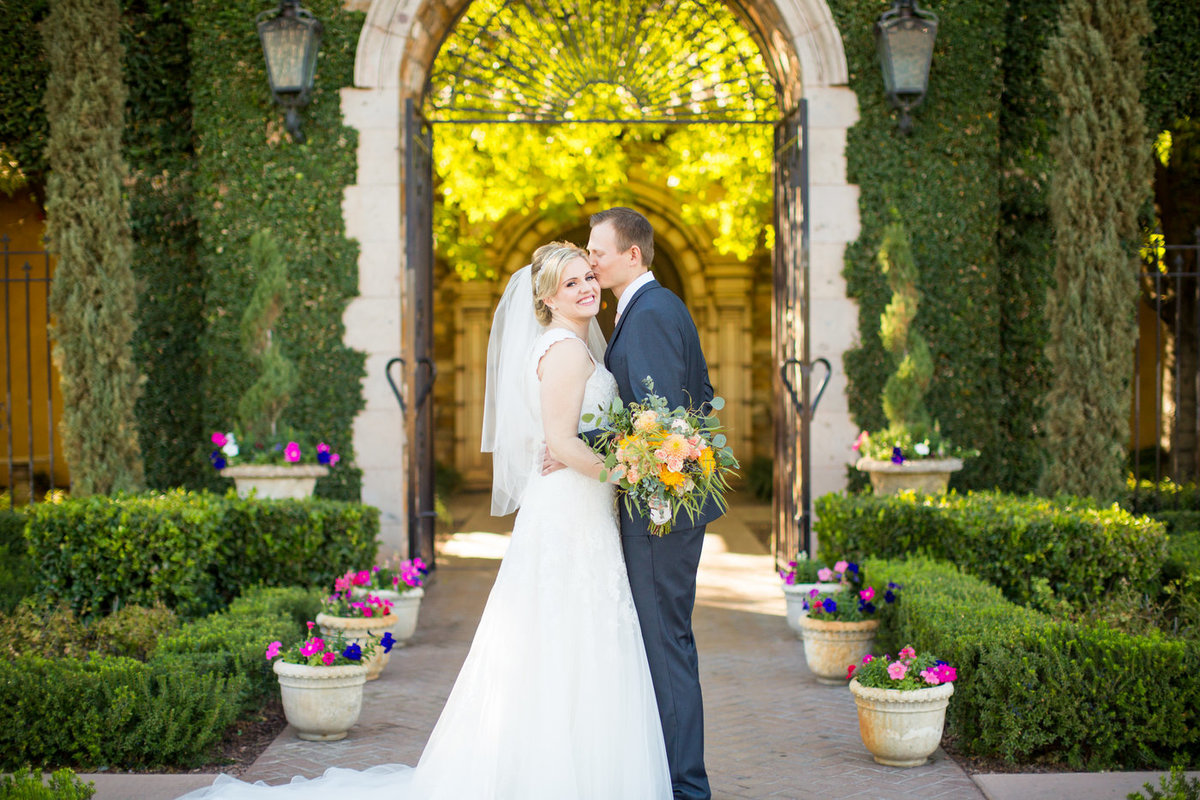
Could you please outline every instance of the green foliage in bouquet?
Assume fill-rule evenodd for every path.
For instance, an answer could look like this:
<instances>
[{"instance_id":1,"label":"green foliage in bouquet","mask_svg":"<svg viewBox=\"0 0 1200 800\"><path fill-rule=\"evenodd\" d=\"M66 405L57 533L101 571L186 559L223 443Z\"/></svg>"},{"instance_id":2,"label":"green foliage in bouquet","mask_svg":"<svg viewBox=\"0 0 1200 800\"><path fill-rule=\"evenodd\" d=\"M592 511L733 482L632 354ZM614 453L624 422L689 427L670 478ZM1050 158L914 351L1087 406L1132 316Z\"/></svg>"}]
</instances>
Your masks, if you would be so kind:
<instances>
[{"instance_id":1,"label":"green foliage in bouquet","mask_svg":"<svg viewBox=\"0 0 1200 800\"><path fill-rule=\"evenodd\" d=\"M606 459L600 478L607 481L609 471L620 470L619 484L629 513L650 516L650 533L663 536L670 531L683 510L693 522L706 503L713 501L721 511L727 507L723 496L728 490L728 477L739 466L717 417L681 407L669 409L665 399L655 394L653 381L648 375L643 382L649 392L644 402L625 405L617 396L598 415L586 414L581 418L607 433L592 448ZM708 404L714 413L724 407L724 399L716 397Z\"/></svg>"}]
</instances>

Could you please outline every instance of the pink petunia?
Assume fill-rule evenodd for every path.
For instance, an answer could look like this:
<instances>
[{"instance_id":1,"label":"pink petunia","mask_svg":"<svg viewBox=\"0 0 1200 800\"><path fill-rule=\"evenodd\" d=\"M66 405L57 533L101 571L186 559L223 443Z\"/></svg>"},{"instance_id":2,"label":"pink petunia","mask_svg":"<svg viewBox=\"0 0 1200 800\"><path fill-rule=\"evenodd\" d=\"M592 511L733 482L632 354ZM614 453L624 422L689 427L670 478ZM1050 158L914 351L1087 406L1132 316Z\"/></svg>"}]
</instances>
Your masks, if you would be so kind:
<instances>
[{"instance_id":1,"label":"pink petunia","mask_svg":"<svg viewBox=\"0 0 1200 800\"><path fill-rule=\"evenodd\" d=\"M849 566L847 561L842 560L837 562L834 566L834 571L838 573L845 573Z\"/></svg>"},{"instance_id":2,"label":"pink petunia","mask_svg":"<svg viewBox=\"0 0 1200 800\"><path fill-rule=\"evenodd\" d=\"M336 659L336 655L331 652L327 652L322 654L321 659L324 665L329 666L333 664Z\"/></svg>"},{"instance_id":3,"label":"pink petunia","mask_svg":"<svg viewBox=\"0 0 1200 800\"><path fill-rule=\"evenodd\" d=\"M922 670L920 674L927 684L932 685L940 685L941 680L936 669L925 669L927 670Z\"/></svg>"},{"instance_id":4,"label":"pink petunia","mask_svg":"<svg viewBox=\"0 0 1200 800\"><path fill-rule=\"evenodd\" d=\"M852 450L858 451L863 443L867 436L867 432L865 430L860 432L858 436L852 446Z\"/></svg>"},{"instance_id":5,"label":"pink petunia","mask_svg":"<svg viewBox=\"0 0 1200 800\"><path fill-rule=\"evenodd\" d=\"M351 574L347 573L346 575L335 579L335 591L342 592L350 590L352 586L352 581Z\"/></svg>"},{"instance_id":6,"label":"pink petunia","mask_svg":"<svg viewBox=\"0 0 1200 800\"><path fill-rule=\"evenodd\" d=\"M330 465L336 465L340 460L340 455L334 452L330 457Z\"/></svg>"},{"instance_id":7,"label":"pink petunia","mask_svg":"<svg viewBox=\"0 0 1200 800\"><path fill-rule=\"evenodd\" d=\"M310 657L322 651L325 645L324 641L319 637L313 637L304 643L301 649L301 654L306 657Z\"/></svg>"},{"instance_id":8,"label":"pink petunia","mask_svg":"<svg viewBox=\"0 0 1200 800\"><path fill-rule=\"evenodd\" d=\"M875 593L874 588L869 586L863 590L859 591L860 598L865 602L869 602L874 599Z\"/></svg>"},{"instance_id":9,"label":"pink petunia","mask_svg":"<svg viewBox=\"0 0 1200 800\"><path fill-rule=\"evenodd\" d=\"M888 665L887 670L889 677L895 680L900 680L904 678L908 670L908 666L900 662L894 662Z\"/></svg>"},{"instance_id":10,"label":"pink petunia","mask_svg":"<svg viewBox=\"0 0 1200 800\"><path fill-rule=\"evenodd\" d=\"M910 646L907 646L900 650L897 657L900 659L910 659L915 658L916 654L915 649Z\"/></svg>"},{"instance_id":11,"label":"pink petunia","mask_svg":"<svg viewBox=\"0 0 1200 800\"><path fill-rule=\"evenodd\" d=\"M827 582L832 581L836 578L834 572L828 568L821 568L818 572L818 580L822 582Z\"/></svg>"},{"instance_id":12,"label":"pink petunia","mask_svg":"<svg viewBox=\"0 0 1200 800\"><path fill-rule=\"evenodd\" d=\"M317 444L317 449L318 453L330 453L330 446L323 442Z\"/></svg>"},{"instance_id":13,"label":"pink petunia","mask_svg":"<svg viewBox=\"0 0 1200 800\"><path fill-rule=\"evenodd\" d=\"M300 461L301 457L301 451L299 445L294 441L288 443L284 451L285 459L289 462L294 463Z\"/></svg>"},{"instance_id":14,"label":"pink petunia","mask_svg":"<svg viewBox=\"0 0 1200 800\"><path fill-rule=\"evenodd\" d=\"M315 623L311 621L307 621L307 629L311 631L315 625Z\"/></svg>"},{"instance_id":15,"label":"pink petunia","mask_svg":"<svg viewBox=\"0 0 1200 800\"><path fill-rule=\"evenodd\" d=\"M266 650L266 659L271 660L279 655L282 645L280 641L273 641Z\"/></svg>"},{"instance_id":16,"label":"pink petunia","mask_svg":"<svg viewBox=\"0 0 1200 800\"><path fill-rule=\"evenodd\" d=\"M228 440L226 434L218 431L213 433L211 439L214 445L219 448L224 446Z\"/></svg>"}]
</instances>

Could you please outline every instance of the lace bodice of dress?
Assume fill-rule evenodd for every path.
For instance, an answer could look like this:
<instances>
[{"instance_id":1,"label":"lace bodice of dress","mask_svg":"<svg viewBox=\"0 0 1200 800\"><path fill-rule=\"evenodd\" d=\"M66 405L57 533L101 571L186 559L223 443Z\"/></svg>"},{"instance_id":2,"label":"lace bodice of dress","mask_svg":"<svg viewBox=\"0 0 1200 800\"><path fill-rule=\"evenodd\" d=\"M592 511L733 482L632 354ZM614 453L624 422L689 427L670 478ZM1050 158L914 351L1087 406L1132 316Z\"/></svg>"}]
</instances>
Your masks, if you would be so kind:
<instances>
[{"instance_id":1,"label":"lace bodice of dress","mask_svg":"<svg viewBox=\"0 0 1200 800\"><path fill-rule=\"evenodd\" d=\"M597 414L600 408L607 405L618 393L615 377L603 365L596 354L589 350L595 368L591 376L587 380L578 428L580 432L598 427L596 421L584 422L582 416L589 413ZM562 328L550 328L536 341L528 377L530 382L529 393L539 427L542 421L540 402L539 380L537 374L537 367L540 360L553 344L569 339L577 339L586 347L586 343L576 335Z\"/></svg>"}]
</instances>

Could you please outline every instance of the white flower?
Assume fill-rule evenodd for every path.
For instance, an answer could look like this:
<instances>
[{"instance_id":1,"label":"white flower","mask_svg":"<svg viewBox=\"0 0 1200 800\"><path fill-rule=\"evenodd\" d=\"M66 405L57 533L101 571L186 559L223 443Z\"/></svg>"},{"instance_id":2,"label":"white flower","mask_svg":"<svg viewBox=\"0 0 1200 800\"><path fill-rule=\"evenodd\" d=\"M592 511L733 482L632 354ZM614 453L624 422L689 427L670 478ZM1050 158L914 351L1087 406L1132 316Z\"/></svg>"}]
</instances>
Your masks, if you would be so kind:
<instances>
[{"instance_id":1,"label":"white flower","mask_svg":"<svg viewBox=\"0 0 1200 800\"><path fill-rule=\"evenodd\" d=\"M686 420L680 419L675 419L671 424L671 429L688 435L691 431L690 427Z\"/></svg>"},{"instance_id":2,"label":"white flower","mask_svg":"<svg viewBox=\"0 0 1200 800\"><path fill-rule=\"evenodd\" d=\"M227 433L227 442L221 449L222 452L226 457L231 458L238 456L240 451L237 443L232 433Z\"/></svg>"},{"instance_id":3,"label":"white flower","mask_svg":"<svg viewBox=\"0 0 1200 800\"><path fill-rule=\"evenodd\" d=\"M928 456L930 452L930 448L928 444L923 442L914 445L913 450L921 457Z\"/></svg>"},{"instance_id":4,"label":"white flower","mask_svg":"<svg viewBox=\"0 0 1200 800\"><path fill-rule=\"evenodd\" d=\"M663 501L654 498L649 501L651 521L657 525L663 525L670 521L671 517L670 505Z\"/></svg>"}]
</instances>

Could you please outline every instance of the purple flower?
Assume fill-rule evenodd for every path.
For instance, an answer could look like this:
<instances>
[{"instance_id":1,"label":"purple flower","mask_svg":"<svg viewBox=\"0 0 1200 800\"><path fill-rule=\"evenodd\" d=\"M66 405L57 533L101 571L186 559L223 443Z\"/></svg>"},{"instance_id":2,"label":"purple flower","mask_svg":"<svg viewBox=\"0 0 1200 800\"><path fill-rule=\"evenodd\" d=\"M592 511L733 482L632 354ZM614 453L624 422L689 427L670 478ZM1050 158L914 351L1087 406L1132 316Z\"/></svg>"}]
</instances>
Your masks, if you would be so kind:
<instances>
[{"instance_id":1,"label":"purple flower","mask_svg":"<svg viewBox=\"0 0 1200 800\"><path fill-rule=\"evenodd\" d=\"M827 613L834 613L837 609L837 603L831 598L825 598L822 602L823 607Z\"/></svg>"},{"instance_id":2,"label":"purple flower","mask_svg":"<svg viewBox=\"0 0 1200 800\"><path fill-rule=\"evenodd\" d=\"M210 453L210 460L214 468L219 471L225 468L227 464L226 460L221 454L220 450L215 450Z\"/></svg>"},{"instance_id":3,"label":"purple flower","mask_svg":"<svg viewBox=\"0 0 1200 800\"><path fill-rule=\"evenodd\" d=\"M389 653L395 644L395 640L391 632L387 630L380 641L380 644L383 648L383 653Z\"/></svg>"},{"instance_id":4,"label":"purple flower","mask_svg":"<svg viewBox=\"0 0 1200 800\"><path fill-rule=\"evenodd\" d=\"M899 446L895 446L892 451L891 462L897 464L902 464L905 460L902 450Z\"/></svg>"},{"instance_id":5,"label":"purple flower","mask_svg":"<svg viewBox=\"0 0 1200 800\"><path fill-rule=\"evenodd\" d=\"M351 643L343 650L342 655L349 660L354 661L360 661L362 657L361 648L358 643Z\"/></svg>"}]
</instances>

